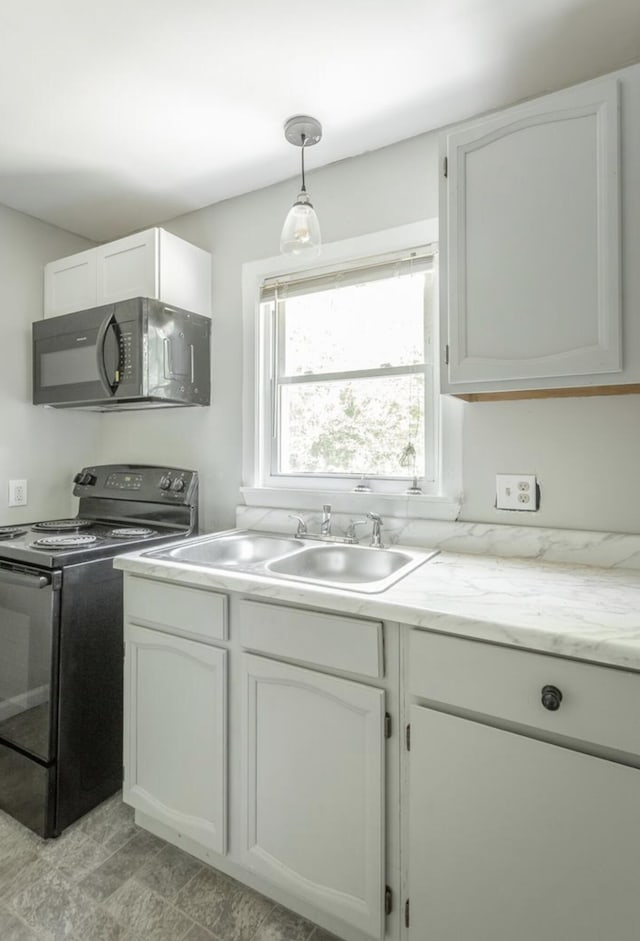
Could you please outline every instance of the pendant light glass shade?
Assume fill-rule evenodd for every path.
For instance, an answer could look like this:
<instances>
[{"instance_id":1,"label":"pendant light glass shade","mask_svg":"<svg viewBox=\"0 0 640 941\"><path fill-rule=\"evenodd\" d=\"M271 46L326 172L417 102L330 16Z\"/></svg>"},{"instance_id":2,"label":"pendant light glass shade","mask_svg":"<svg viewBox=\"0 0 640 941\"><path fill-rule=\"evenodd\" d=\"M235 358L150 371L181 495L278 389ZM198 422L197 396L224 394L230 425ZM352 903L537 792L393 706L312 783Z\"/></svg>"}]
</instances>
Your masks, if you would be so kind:
<instances>
[{"instance_id":1,"label":"pendant light glass shade","mask_svg":"<svg viewBox=\"0 0 640 941\"><path fill-rule=\"evenodd\" d=\"M320 254L321 246L321 236L319 222L314 208L306 192L301 191L287 215L280 238L280 249L282 253L298 255L303 253L308 256Z\"/></svg>"},{"instance_id":2,"label":"pendant light glass shade","mask_svg":"<svg viewBox=\"0 0 640 941\"><path fill-rule=\"evenodd\" d=\"M321 249L321 236L318 218L306 190L305 175L305 148L315 144L322 138L322 127L317 120L308 116L299 115L289 119L285 124L285 138L291 143L301 148L301 189L285 220L280 239L280 252L287 254L311 256L318 255Z\"/></svg>"}]
</instances>

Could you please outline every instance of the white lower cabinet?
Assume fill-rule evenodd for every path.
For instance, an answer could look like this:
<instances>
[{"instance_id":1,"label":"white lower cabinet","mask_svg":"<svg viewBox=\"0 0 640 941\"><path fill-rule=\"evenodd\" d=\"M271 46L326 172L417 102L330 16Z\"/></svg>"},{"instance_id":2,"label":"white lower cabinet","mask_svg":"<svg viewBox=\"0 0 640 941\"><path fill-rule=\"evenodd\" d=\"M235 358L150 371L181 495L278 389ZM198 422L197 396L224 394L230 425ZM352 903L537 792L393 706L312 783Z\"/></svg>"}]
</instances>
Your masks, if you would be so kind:
<instances>
[{"instance_id":1,"label":"white lower cabinet","mask_svg":"<svg viewBox=\"0 0 640 941\"><path fill-rule=\"evenodd\" d=\"M348 941L637 941L640 918L640 725L640 680L638 673L362 618L128 575L125 586L125 800L136 808L139 823Z\"/></svg>"},{"instance_id":2,"label":"white lower cabinet","mask_svg":"<svg viewBox=\"0 0 640 941\"><path fill-rule=\"evenodd\" d=\"M226 703L227 651L134 624L126 624L124 762L125 766L124 799L135 808L203 846L220 854L226 853L226 826L227 738Z\"/></svg>"},{"instance_id":3,"label":"white lower cabinet","mask_svg":"<svg viewBox=\"0 0 640 941\"><path fill-rule=\"evenodd\" d=\"M260 657L243 654L245 717L244 721L243 770L244 791L243 808L245 831L243 861L247 867L298 897L376 939L384 936L384 690Z\"/></svg>"},{"instance_id":4,"label":"white lower cabinet","mask_svg":"<svg viewBox=\"0 0 640 941\"><path fill-rule=\"evenodd\" d=\"M411 710L409 870L410 874L409 941L538 941L542 938L567 941L637 941L640 921L640 898L637 887L640 868L640 770L416 705Z\"/></svg>"}]
</instances>

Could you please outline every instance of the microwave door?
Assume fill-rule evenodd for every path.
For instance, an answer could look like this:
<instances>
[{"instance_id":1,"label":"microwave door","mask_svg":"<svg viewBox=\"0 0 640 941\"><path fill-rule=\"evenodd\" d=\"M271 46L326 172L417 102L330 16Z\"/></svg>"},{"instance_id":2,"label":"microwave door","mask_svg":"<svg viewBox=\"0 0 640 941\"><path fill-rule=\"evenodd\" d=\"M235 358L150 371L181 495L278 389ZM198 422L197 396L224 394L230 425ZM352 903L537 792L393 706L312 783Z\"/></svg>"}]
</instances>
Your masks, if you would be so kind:
<instances>
[{"instance_id":1,"label":"microwave door","mask_svg":"<svg viewBox=\"0 0 640 941\"><path fill-rule=\"evenodd\" d=\"M46 336L34 339L33 358L33 404L59 405L105 398L105 389L99 376L96 364L98 328L88 328L54 336Z\"/></svg>"}]
</instances>

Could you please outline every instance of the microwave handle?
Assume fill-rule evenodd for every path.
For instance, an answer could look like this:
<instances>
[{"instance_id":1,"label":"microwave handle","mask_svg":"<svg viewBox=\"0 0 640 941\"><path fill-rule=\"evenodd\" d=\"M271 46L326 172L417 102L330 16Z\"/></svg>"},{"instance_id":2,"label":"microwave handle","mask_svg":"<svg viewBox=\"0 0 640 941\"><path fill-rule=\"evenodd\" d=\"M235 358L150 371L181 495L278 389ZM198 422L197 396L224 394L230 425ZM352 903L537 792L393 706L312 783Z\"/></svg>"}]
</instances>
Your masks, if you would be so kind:
<instances>
[{"instance_id":1,"label":"microwave handle","mask_svg":"<svg viewBox=\"0 0 640 941\"><path fill-rule=\"evenodd\" d=\"M114 314L110 313L104 319L98 331L96 342L97 367L100 379L106 392L112 395L116 392L119 382L110 382L107 372L105 362L105 342L108 331L111 326L116 326L116 322Z\"/></svg>"}]
</instances>

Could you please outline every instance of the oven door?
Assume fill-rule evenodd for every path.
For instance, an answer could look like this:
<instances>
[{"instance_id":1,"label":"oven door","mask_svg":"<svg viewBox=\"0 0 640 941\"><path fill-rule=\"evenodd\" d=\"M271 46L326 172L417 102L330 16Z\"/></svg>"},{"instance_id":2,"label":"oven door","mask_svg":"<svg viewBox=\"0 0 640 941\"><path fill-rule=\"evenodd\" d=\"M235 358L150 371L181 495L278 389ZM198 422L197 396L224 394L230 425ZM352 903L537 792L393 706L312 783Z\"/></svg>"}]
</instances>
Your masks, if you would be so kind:
<instances>
[{"instance_id":1,"label":"oven door","mask_svg":"<svg viewBox=\"0 0 640 941\"><path fill-rule=\"evenodd\" d=\"M0 562L0 744L13 747L43 763L50 763L55 757L56 723L54 706L56 690L51 688L56 682L60 592L58 586L61 581L59 572L49 572Z\"/></svg>"}]
</instances>

